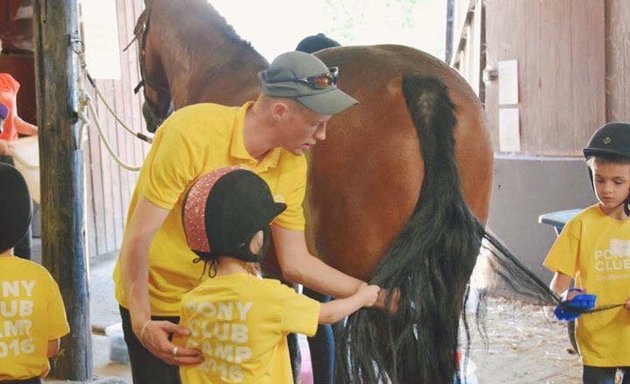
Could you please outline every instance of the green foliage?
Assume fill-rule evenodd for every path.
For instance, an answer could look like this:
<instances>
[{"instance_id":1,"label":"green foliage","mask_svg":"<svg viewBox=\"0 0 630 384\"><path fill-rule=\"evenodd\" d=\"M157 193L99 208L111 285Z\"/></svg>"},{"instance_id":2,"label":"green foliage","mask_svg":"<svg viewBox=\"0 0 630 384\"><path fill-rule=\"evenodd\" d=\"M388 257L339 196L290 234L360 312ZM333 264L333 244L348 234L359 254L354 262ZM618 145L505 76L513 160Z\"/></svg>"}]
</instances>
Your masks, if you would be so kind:
<instances>
[{"instance_id":1,"label":"green foliage","mask_svg":"<svg viewBox=\"0 0 630 384\"><path fill-rule=\"evenodd\" d=\"M417 19L415 16L421 9L426 0L387 0L383 1L371 0L323 0L326 6L335 26L327 33L331 35L343 40L351 42L356 31L362 28L373 28L379 25L385 25L396 26L403 29L411 29L418 26L413 25Z\"/></svg>"}]
</instances>

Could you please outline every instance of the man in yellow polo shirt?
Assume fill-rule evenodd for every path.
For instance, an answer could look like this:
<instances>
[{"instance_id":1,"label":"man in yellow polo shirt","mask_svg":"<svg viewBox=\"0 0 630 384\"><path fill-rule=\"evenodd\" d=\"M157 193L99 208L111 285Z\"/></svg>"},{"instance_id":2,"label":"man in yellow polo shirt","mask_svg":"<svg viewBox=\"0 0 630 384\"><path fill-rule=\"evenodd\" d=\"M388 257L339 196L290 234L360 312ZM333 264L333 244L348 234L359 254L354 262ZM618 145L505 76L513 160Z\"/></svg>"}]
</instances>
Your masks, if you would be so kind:
<instances>
[{"instance_id":1,"label":"man in yellow polo shirt","mask_svg":"<svg viewBox=\"0 0 630 384\"><path fill-rule=\"evenodd\" d=\"M215 169L227 166L240 166L252 170L267 182L276 200L286 203L288 207L272 224L274 244L283 275L289 280L338 298L351 296L363 282L338 271L311 255L306 247L302 206L306 183L306 160L302 153L326 137L326 125L332 116L358 102L336 87L337 69L328 67L315 56L301 52L290 52L278 56L267 69L258 74L263 92L255 102L249 102L240 107L229 107L213 104L197 104L180 109L165 121L158 131L140 174L129 209L125 232L114 276L125 336L131 361L134 384L179 383L178 365L196 364L202 361L198 351L184 348L177 349L169 340L169 334L187 334L188 330L177 325L181 297L205 279L201 263L192 263L196 256L187 246L182 224L182 203L186 192L198 177Z\"/></svg>"}]
</instances>

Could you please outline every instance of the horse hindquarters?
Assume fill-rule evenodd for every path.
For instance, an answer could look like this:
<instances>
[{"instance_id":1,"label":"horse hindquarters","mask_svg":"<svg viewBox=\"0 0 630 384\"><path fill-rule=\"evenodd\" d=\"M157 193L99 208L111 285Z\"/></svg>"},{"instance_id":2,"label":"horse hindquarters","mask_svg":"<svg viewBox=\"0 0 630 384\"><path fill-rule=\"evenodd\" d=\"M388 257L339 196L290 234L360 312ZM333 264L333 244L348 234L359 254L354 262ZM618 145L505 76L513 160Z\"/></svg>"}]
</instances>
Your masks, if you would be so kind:
<instances>
[{"instance_id":1,"label":"horse hindquarters","mask_svg":"<svg viewBox=\"0 0 630 384\"><path fill-rule=\"evenodd\" d=\"M411 217L391 246L370 281L388 290L400 290L401 296L397 313L391 316L379 311L360 311L350 318L342 339L338 364L343 382L359 383L386 382L388 378L392 383L451 383L456 372L455 355L458 345L458 327L463 294L478 253L484 228L470 212L463 199L455 160L454 139L455 118L453 106L442 83L437 79L420 75L406 75L403 79L403 92L419 137L425 165L425 174L419 199Z\"/></svg>"}]
</instances>

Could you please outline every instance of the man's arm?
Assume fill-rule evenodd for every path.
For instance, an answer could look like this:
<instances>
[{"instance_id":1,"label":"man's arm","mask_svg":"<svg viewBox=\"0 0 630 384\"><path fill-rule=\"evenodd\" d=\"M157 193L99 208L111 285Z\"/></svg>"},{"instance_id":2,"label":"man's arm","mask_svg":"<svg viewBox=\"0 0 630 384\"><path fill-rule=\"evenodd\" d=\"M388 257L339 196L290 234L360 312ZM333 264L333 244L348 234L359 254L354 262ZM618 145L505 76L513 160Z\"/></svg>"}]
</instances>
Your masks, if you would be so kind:
<instances>
[{"instance_id":1,"label":"man's arm","mask_svg":"<svg viewBox=\"0 0 630 384\"><path fill-rule=\"evenodd\" d=\"M168 340L169 334L174 333L185 335L189 333L187 329L166 321L152 321L148 295L149 249L154 236L168 215L170 211L159 207L141 196L126 227L120 251L120 256L122 283L125 288L128 309L130 314L133 332L143 345L153 354L170 364L196 364L202 361L198 351L184 348L178 348L178 356L174 356L172 352L175 345Z\"/></svg>"},{"instance_id":2,"label":"man's arm","mask_svg":"<svg viewBox=\"0 0 630 384\"><path fill-rule=\"evenodd\" d=\"M286 229L276 225L272 225L274 244L277 256L284 278L292 282L301 284L318 292L338 298L343 298L353 295L364 282L339 271L310 254L307 248L304 232Z\"/></svg>"},{"instance_id":3,"label":"man's arm","mask_svg":"<svg viewBox=\"0 0 630 384\"><path fill-rule=\"evenodd\" d=\"M140 197L130 220L125 229L120 252L121 273L123 286L125 287L128 309L131 315L132 327L138 338L142 326L151 316L148 298L148 256L150 245L155 234L166 218L169 212L155 205L143 197Z\"/></svg>"}]
</instances>

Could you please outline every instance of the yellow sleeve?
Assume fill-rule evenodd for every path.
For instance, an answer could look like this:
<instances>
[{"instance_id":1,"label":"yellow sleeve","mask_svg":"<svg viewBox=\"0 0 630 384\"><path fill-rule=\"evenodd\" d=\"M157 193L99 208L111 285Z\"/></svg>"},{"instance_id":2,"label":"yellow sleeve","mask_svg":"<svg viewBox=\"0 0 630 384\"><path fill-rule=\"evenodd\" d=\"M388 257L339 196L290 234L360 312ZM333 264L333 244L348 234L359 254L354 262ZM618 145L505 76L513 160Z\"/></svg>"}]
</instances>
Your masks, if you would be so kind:
<instances>
[{"instance_id":1,"label":"yellow sleeve","mask_svg":"<svg viewBox=\"0 0 630 384\"><path fill-rule=\"evenodd\" d=\"M574 278L578 268L578 264L580 245L581 220L570 220L565 226L559 237L557 238L543 263L546 268L553 272L560 272Z\"/></svg>"},{"instance_id":2,"label":"yellow sleeve","mask_svg":"<svg viewBox=\"0 0 630 384\"><path fill-rule=\"evenodd\" d=\"M296 292L293 289L283 285L279 285L281 289L285 290L285 293L282 306L281 327L282 332L287 334L292 333L298 333L313 337L317 330L320 308L321 304L317 301Z\"/></svg>"},{"instance_id":3,"label":"yellow sleeve","mask_svg":"<svg viewBox=\"0 0 630 384\"><path fill-rule=\"evenodd\" d=\"M51 275L48 276L50 282L48 292L49 297L47 301L48 323L49 324L47 336L48 340L54 340L59 338L68 334L70 330L66 316L66 313L63 301L58 285Z\"/></svg>"},{"instance_id":4,"label":"yellow sleeve","mask_svg":"<svg viewBox=\"0 0 630 384\"><path fill-rule=\"evenodd\" d=\"M286 194L285 202L288 208L275 219L274 223L286 229L300 231L304 231L305 227L305 222L303 206L305 195L307 175L306 159L300 158L298 165L293 171L287 172L283 177L290 181L290 187Z\"/></svg>"},{"instance_id":5,"label":"yellow sleeve","mask_svg":"<svg viewBox=\"0 0 630 384\"><path fill-rule=\"evenodd\" d=\"M176 126L177 121L163 124L159 130L160 137L153 144L147 159L144 164L138 185L143 196L153 203L162 208L169 210L173 208L188 184L198 174L195 164L195 154L187 137L181 131L180 127Z\"/></svg>"}]
</instances>

